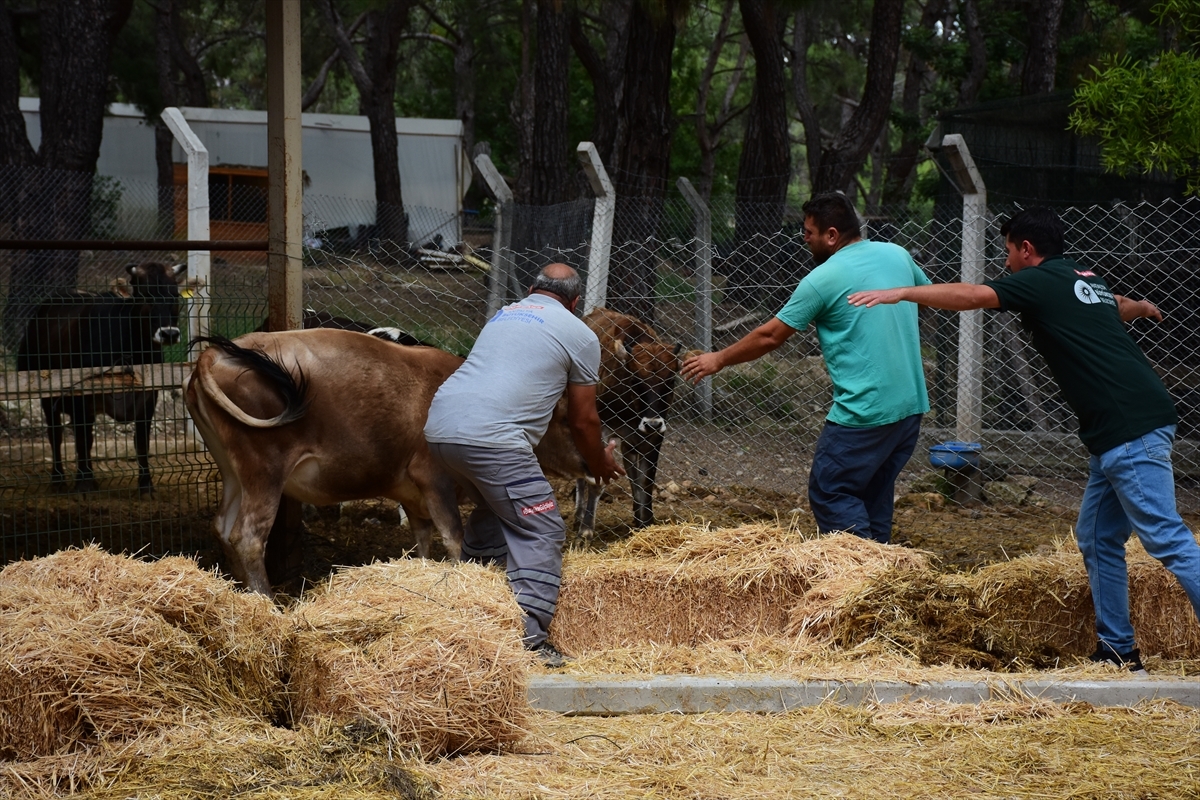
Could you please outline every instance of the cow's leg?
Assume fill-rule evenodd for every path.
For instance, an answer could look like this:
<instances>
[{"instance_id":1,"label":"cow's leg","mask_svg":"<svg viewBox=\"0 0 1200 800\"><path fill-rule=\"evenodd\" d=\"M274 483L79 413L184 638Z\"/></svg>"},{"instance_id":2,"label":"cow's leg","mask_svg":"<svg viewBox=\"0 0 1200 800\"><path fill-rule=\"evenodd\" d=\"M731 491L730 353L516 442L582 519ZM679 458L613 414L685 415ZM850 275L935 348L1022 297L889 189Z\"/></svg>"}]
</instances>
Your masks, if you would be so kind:
<instances>
[{"instance_id":1,"label":"cow's leg","mask_svg":"<svg viewBox=\"0 0 1200 800\"><path fill-rule=\"evenodd\" d=\"M453 561L461 560L464 531L458 508L458 491L454 478L442 463L426 450L415 455L408 465L408 477L420 492L434 525L440 534L449 559ZM428 557L429 545L422 548L421 539L422 533L410 508L406 506L405 510L408 515L414 532L418 537L418 552L424 557Z\"/></svg>"},{"instance_id":2,"label":"cow's leg","mask_svg":"<svg viewBox=\"0 0 1200 800\"><path fill-rule=\"evenodd\" d=\"M152 421L156 408L158 396L158 391L143 393L144 397L138 399L136 416L134 422L134 436L138 467L138 486L140 497L147 498L152 496L154 492L149 465L149 449Z\"/></svg>"},{"instance_id":3,"label":"cow's leg","mask_svg":"<svg viewBox=\"0 0 1200 800\"><path fill-rule=\"evenodd\" d=\"M258 486L248 489L241 486L236 480L225 480L224 497L215 522L218 536L226 556L226 560L234 578L251 590L266 595L271 595L271 586L265 566L266 546L282 495L282 485L273 488Z\"/></svg>"},{"instance_id":4,"label":"cow's leg","mask_svg":"<svg viewBox=\"0 0 1200 800\"><path fill-rule=\"evenodd\" d=\"M654 524L653 503L653 494L657 463L657 452L660 448L662 438L654 437L640 437L633 442L625 461L625 465L631 485L633 497L634 529L647 527Z\"/></svg>"},{"instance_id":5,"label":"cow's leg","mask_svg":"<svg viewBox=\"0 0 1200 800\"><path fill-rule=\"evenodd\" d=\"M77 467L73 490L77 493L96 492L98 488L91 462L91 452L94 442L94 423L96 415L95 408L90 397L77 397L70 400L72 429L76 440Z\"/></svg>"},{"instance_id":6,"label":"cow's leg","mask_svg":"<svg viewBox=\"0 0 1200 800\"><path fill-rule=\"evenodd\" d=\"M418 510L412 507L405 507L405 503L400 503L401 507L415 538L418 555L425 560L431 557L432 536L435 528L432 520L422 516Z\"/></svg>"},{"instance_id":7,"label":"cow's leg","mask_svg":"<svg viewBox=\"0 0 1200 800\"><path fill-rule=\"evenodd\" d=\"M63 410L63 398L45 397L40 400L46 421L48 438L51 448L52 461L51 476L51 489L55 492L62 492L66 490L66 483L62 460L63 430L62 418Z\"/></svg>"},{"instance_id":8,"label":"cow's leg","mask_svg":"<svg viewBox=\"0 0 1200 800\"><path fill-rule=\"evenodd\" d=\"M583 549L589 548L595 533L595 522L598 503L603 488L593 481L585 479L577 479L576 483L575 500L576 506L573 524L575 533L571 546Z\"/></svg>"}]
</instances>

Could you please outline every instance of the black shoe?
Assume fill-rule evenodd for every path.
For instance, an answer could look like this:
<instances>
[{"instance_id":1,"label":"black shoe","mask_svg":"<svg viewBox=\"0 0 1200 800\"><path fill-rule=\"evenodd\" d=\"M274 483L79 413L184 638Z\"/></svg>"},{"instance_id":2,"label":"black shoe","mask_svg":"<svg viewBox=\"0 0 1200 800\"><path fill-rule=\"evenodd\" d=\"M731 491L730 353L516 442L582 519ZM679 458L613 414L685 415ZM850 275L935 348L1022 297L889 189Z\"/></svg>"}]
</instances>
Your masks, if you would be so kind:
<instances>
[{"instance_id":1,"label":"black shoe","mask_svg":"<svg viewBox=\"0 0 1200 800\"><path fill-rule=\"evenodd\" d=\"M1140 658L1140 651L1136 648L1126 653L1119 653L1100 641L1095 652L1089 656L1088 660L1094 663L1102 663L1107 662L1126 669L1135 675L1142 677L1149 675Z\"/></svg>"},{"instance_id":2,"label":"black shoe","mask_svg":"<svg viewBox=\"0 0 1200 800\"><path fill-rule=\"evenodd\" d=\"M548 641L544 641L539 645L531 649L538 657L544 666L551 669L560 668L566 666L570 661L569 657L561 652Z\"/></svg>"}]
</instances>

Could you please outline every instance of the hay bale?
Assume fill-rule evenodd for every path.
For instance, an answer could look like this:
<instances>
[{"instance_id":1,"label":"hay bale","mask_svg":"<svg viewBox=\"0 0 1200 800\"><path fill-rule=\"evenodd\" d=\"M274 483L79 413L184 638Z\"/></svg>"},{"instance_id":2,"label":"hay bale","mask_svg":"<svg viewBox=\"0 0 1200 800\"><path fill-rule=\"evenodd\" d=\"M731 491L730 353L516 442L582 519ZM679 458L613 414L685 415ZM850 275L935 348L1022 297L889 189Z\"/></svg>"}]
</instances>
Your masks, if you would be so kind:
<instances>
[{"instance_id":1,"label":"hay bale","mask_svg":"<svg viewBox=\"0 0 1200 800\"><path fill-rule=\"evenodd\" d=\"M529 709L526 688L530 657L521 645L522 617L503 574L471 564L444 564L407 559L341 571L290 610L295 630L289 660L295 719L303 723L326 717L347 724L367 723L380 726L427 757L472 750L497 748L522 738Z\"/></svg>"},{"instance_id":2,"label":"hay bale","mask_svg":"<svg viewBox=\"0 0 1200 800\"><path fill-rule=\"evenodd\" d=\"M984 567L972 576L971 583L981 605L989 610L998 621L1034 647L1040 643L1056 649L1064 655L1083 656L1092 653L1096 643L1094 616L1089 584L1080 554L1073 541L1059 541L1051 553L1044 555L1029 555Z\"/></svg>"},{"instance_id":3,"label":"hay bale","mask_svg":"<svg viewBox=\"0 0 1200 800\"><path fill-rule=\"evenodd\" d=\"M356 726L339 726L326 721L292 730L275 727L265 722L229 717L192 725L167 728L117 746L98 747L66 757L58 756L10 766L0 773L0 798L43 800L68 796L78 800L125 800L132 797L157 798L242 798L246 800L428 800L437 796L436 787L416 766L398 755L396 744L382 730Z\"/></svg>"},{"instance_id":4,"label":"hay bale","mask_svg":"<svg viewBox=\"0 0 1200 800\"><path fill-rule=\"evenodd\" d=\"M1175 576L1143 550L1140 545L1131 544L1129 561L1130 609L1138 645L1143 654L1159 656L1170 659L1200 659L1200 624L1188 598Z\"/></svg>"},{"instance_id":5,"label":"hay bale","mask_svg":"<svg viewBox=\"0 0 1200 800\"><path fill-rule=\"evenodd\" d=\"M902 563L927 569L928 557L918 551L881 545L847 534L808 538L794 529L767 524L755 524L722 530L696 525L659 525L641 531L602 554L570 555L565 566L563 587L551 635L557 644L574 653L641 645L696 646L707 641L750 638L781 633L796 627L795 612L812 588L849 574L870 574Z\"/></svg>"},{"instance_id":6,"label":"hay bale","mask_svg":"<svg viewBox=\"0 0 1200 800\"><path fill-rule=\"evenodd\" d=\"M191 718L227 714L269 718L277 712L282 698L283 619L268 599L239 592L229 583L182 558L142 562L89 547L13 564L0 571L0 756L29 759L100 739L130 739L150 730Z\"/></svg>"}]
</instances>

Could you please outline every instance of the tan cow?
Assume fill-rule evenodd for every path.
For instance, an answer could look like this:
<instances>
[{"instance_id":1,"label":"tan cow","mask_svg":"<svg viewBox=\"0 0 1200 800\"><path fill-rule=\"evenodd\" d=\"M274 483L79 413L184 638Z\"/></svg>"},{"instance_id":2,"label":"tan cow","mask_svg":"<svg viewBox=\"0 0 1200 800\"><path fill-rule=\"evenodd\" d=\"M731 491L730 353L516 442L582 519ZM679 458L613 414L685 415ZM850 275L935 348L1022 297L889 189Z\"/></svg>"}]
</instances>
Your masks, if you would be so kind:
<instances>
[{"instance_id":1,"label":"tan cow","mask_svg":"<svg viewBox=\"0 0 1200 800\"><path fill-rule=\"evenodd\" d=\"M400 503L410 521L422 556L429 556L433 527L437 528L452 559L460 558L462 537L458 500L469 499L431 460L422 432L435 389L463 362L460 357L429 347L408 347L361 333L331 329L248 334L232 342L214 337L183 384L187 408L222 474L224 493L214 524L233 576L256 592L271 592L263 560L268 536L282 495L319 506L384 496ZM584 463L574 448L565 419L565 402L561 406L537 452L549 454L545 469L558 474L581 475Z\"/></svg>"}]
</instances>

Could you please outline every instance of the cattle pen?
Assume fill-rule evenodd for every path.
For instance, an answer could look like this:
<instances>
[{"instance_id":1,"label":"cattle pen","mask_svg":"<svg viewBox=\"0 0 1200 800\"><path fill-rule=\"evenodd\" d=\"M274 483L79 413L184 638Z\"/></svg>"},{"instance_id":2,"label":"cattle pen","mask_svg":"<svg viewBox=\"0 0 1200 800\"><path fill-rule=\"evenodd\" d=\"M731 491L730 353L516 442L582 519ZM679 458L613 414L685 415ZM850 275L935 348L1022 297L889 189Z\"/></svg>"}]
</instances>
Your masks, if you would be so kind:
<instances>
[{"instance_id":1,"label":"cattle pen","mask_svg":"<svg viewBox=\"0 0 1200 800\"><path fill-rule=\"evenodd\" d=\"M1070 537L1086 463L1069 415L1021 332L998 315L983 327L981 501L961 501L948 475L929 466L929 448L957 434L958 325L952 315L921 315L931 408L918 450L899 482L894 548L843 535L817 537L804 494L809 462L832 395L817 341L806 331L769 358L722 372L704 394L676 383L652 498L657 525L637 530L629 484L614 483L600 499L594 542L568 553L553 639L576 658L564 673L549 676L520 650L511 595L501 573L468 564L410 558L416 540L394 504L377 499L306 511L298 571L276 582L280 603L241 591L227 578L211 524L224 487L187 414L179 386L189 367L190 314L180 314L181 342L164 346L162 363L37 372L16 370L20 324L54 289L122 295L130 261L187 262L183 240L149 253L116 247L157 230L149 218L141 228L106 228L109 242L72 250L73 280L23 280L34 251L0 250L0 293L5 297L0 442L0 605L11 668L0 673L0 797L56 798L76 790L96 799L156 794L374 798L645 796L761 797L794 795L796 786L829 786L848 796L948 797L974 786L983 797L1019 784L1031 794L1163 795L1200 784L1193 761L1200 634L1177 584L1135 545L1131 549L1131 605L1152 678L1142 684L1082 659L1095 643L1086 575ZM352 241L321 226L322 210L342 199L307 197L302 300L312 317L391 327L463 356L496 300L495 263L507 262L502 299L516 300L538 266L553 259L589 271L596 203L501 210L502 221L463 219L461 242ZM729 344L769 316L811 264L794 223L763 239L736 241L733 205L711 202L708 235L684 197L670 198L651 232L613 231L609 298L644 310L661 339L686 349L700 345L698 308L710 303L711 346ZM1155 297L1167 320L1132 329L1180 405L1179 502L1190 524L1200 524L1196 291L1198 207L1192 202L1068 211L1069 245L1109 271L1126 294ZM92 449L98 491L55 491L42 397L159 389L149 443L154 496L139 493L133 425L98 418ZM214 251L206 298L209 331L231 338L262 327L268 314L268 268L235 249ZM961 220L869 219L868 235L904 244L934 279L953 279L960 258ZM1001 269L995 231L1005 209L988 211L987 274ZM572 482L552 482L568 521L574 510ZM745 704L751 692L769 692L779 707ZM109 199L155 190L130 184ZM642 284L620 282L640 268Z\"/></svg>"},{"instance_id":2,"label":"cattle pen","mask_svg":"<svg viewBox=\"0 0 1200 800\"><path fill-rule=\"evenodd\" d=\"M161 554L211 549L208 525L220 480L188 421L177 389L190 361L184 343L167 346L161 366L130 364L91 381L163 388L154 420L151 458L156 497L137 501L131 430L102 416L97 423L94 447L101 491L84 495L50 491L47 440L38 399L83 375L40 376L13 372L24 319L51 289L119 292L126 262L151 256L174 263L187 261L182 241L153 242L156 220L121 209L157 188L96 179L92 229L106 234L106 242L59 242L77 263L70 285L61 285L62 254L41 256L45 276L29 271L41 251L0 249L0 291L4 293L3 464L0 561L43 554L62 546L97 540L124 551ZM504 231L473 215L462 223L461 241L400 242L347 240L321 222L343 199L307 196L302 303L319 314L401 329L416 338L464 356L495 300L492 263L505 263L508 278L500 296L515 300L538 266L553 259L571 263L587 275L593 252L595 203L585 200L537 210L516 205L504 209ZM804 515L806 466L832 395L815 337L806 331L768 358L725 371L710 381L708 396L678 384L664 441L654 502L659 519L708 519L717 524ZM682 194L661 203L650 231L616 231L608 255L612 301L647 314L661 337L686 349L702 343L698 307L710 303L709 334L714 348L730 342L767 318L811 265L798 228L785 220L775 235L743 242L729 236L734 206L713 200L704 221ZM900 534L912 545L938 548L949 561L965 567L1038 548L1048 537L1067 534L1082 486L1084 453L1073 434L1075 424L1041 363L1007 315L992 315L983 331L981 398L984 469L979 477L991 501L982 511L1004 507L1005 519L1033 521L1042 538L999 543L961 538L961 528L988 528L976 509L922 531L899 515ZM1195 511L1200 465L1193 436L1200 427L1200 394L1194 300L1198 288L1196 202L1066 210L1069 246L1131 296L1155 297L1167 317L1161 325L1138 323L1132 330L1175 397L1181 418L1175 465L1183 510ZM951 488L928 464L928 448L957 434L958 325L950 314L931 312L921 315L931 409L924 422L921 444L900 483L910 515L955 512ZM215 245L205 308L213 332L233 337L262 326L267 310L266 268L246 252L262 243ZM902 243L935 280L954 279L962 233L961 219L868 219L866 235ZM628 490L617 485L601 505L601 540L617 541L632 528ZM398 513L365 503L345 511L378 521L387 534L406 543ZM1005 209L987 210L986 274L1002 270L995 229ZM121 243L141 237L146 246L172 246L146 255ZM318 514L309 523L338 530L336 521ZM405 215L418 220L425 211L411 206Z\"/></svg>"}]
</instances>

